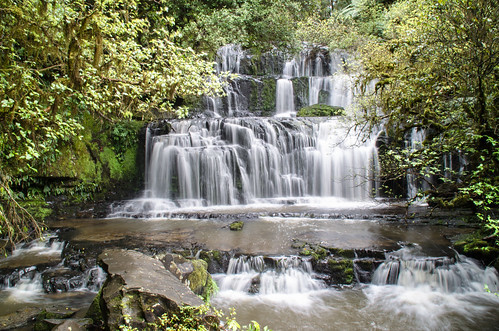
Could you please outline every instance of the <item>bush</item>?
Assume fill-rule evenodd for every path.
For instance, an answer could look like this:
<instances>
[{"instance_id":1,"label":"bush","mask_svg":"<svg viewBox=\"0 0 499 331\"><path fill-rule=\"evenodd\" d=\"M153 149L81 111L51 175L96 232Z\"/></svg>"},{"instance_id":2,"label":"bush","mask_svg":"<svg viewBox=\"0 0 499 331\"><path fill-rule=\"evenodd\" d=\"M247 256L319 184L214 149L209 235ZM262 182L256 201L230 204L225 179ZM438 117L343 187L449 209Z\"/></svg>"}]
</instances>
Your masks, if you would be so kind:
<instances>
[{"instance_id":1,"label":"bush","mask_svg":"<svg viewBox=\"0 0 499 331\"><path fill-rule=\"evenodd\" d=\"M297 114L298 117L319 117L340 116L345 115L344 108L335 106L330 106L322 104L318 104L310 106L304 107L299 110Z\"/></svg>"}]
</instances>

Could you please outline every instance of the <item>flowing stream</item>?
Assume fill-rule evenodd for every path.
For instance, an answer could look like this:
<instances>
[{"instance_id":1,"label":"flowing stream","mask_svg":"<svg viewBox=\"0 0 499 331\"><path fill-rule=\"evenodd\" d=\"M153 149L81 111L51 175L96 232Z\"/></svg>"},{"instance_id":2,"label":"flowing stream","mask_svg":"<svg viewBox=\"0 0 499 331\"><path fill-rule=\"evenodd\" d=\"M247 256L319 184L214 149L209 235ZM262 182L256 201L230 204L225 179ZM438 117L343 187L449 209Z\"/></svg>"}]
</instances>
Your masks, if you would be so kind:
<instances>
[{"instance_id":1,"label":"flowing stream","mask_svg":"<svg viewBox=\"0 0 499 331\"><path fill-rule=\"evenodd\" d=\"M421 256L416 248L412 247L402 249L389 256L389 260L381 264L376 271L372 283L341 289L327 288L309 268L306 261L299 261L297 257L276 257L274 267L265 266L262 257L232 259L228 273L215 275L221 290L212 303L225 308L236 307L240 321L247 323L256 318L261 325L266 325L275 330L493 330L499 320L498 314L499 298L482 290L486 283L492 291L498 290L499 282L497 272L492 268L483 269L467 258L460 256L456 260Z\"/></svg>"}]
</instances>

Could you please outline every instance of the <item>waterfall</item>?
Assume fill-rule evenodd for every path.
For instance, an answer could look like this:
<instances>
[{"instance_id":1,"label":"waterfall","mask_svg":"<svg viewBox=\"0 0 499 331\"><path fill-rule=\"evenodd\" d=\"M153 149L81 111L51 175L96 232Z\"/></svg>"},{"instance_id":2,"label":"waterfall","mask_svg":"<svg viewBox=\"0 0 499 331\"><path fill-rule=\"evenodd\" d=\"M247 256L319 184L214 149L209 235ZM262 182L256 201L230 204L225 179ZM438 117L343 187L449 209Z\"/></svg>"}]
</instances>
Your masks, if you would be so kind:
<instances>
[{"instance_id":1,"label":"waterfall","mask_svg":"<svg viewBox=\"0 0 499 331\"><path fill-rule=\"evenodd\" d=\"M155 210L197 206L246 204L272 200L321 197L334 197L357 201L372 199L377 162L377 152L374 137L364 142L358 141L358 134L339 119L326 119L229 118L225 119L200 119L171 122L172 129L170 134L151 137L150 150L147 160L147 178L144 198L134 202L136 206L127 206L122 217Z\"/></svg>"},{"instance_id":2,"label":"waterfall","mask_svg":"<svg viewBox=\"0 0 499 331\"><path fill-rule=\"evenodd\" d=\"M276 116L285 116L289 117L290 115L295 113L294 97L293 82L289 79L284 78L282 79L278 79L276 85Z\"/></svg>"},{"instance_id":3,"label":"waterfall","mask_svg":"<svg viewBox=\"0 0 499 331\"><path fill-rule=\"evenodd\" d=\"M244 116L260 114L262 110L262 99L266 101L265 110L266 114L272 113L279 117L292 117L302 106L321 104L346 108L353 103L353 76L346 73L348 69L347 62L348 54L340 51L329 52L326 48L306 47L296 56L285 61L285 54L277 52L265 54L258 58L245 51L238 45L232 45L221 46L216 55L216 69L218 73L226 72L237 74L237 78L228 80L224 89L225 97L210 97L206 95L203 99L202 110L215 117L226 116ZM269 109L269 95L275 88L275 109Z\"/></svg>"},{"instance_id":4,"label":"waterfall","mask_svg":"<svg viewBox=\"0 0 499 331\"><path fill-rule=\"evenodd\" d=\"M490 267L483 269L476 264L472 259L460 255L455 258L443 257L424 257L414 254L414 249L409 248L405 248L400 251L388 255L387 260L378 267L373 276L372 283L376 285L397 285L410 288L427 287L434 291L449 293L482 292L486 284L493 293L499 290L499 277L495 269Z\"/></svg>"},{"instance_id":5,"label":"waterfall","mask_svg":"<svg viewBox=\"0 0 499 331\"><path fill-rule=\"evenodd\" d=\"M292 82L292 78L304 77L308 77L308 105L321 104L346 108L353 103L353 95L352 76L343 72L345 70L347 53L336 52L330 53L324 49L319 50L313 49L306 49L300 53L298 58L294 58L286 62L283 72L283 76L278 82L278 86L283 85L284 81ZM280 98L284 98L284 94L278 87L277 92L277 101L281 103ZM281 112L289 112L289 106L285 109L277 108L277 115ZM294 95L289 94L293 92L289 87L287 91L291 100L294 100ZM330 56L330 60L325 56Z\"/></svg>"},{"instance_id":6,"label":"waterfall","mask_svg":"<svg viewBox=\"0 0 499 331\"><path fill-rule=\"evenodd\" d=\"M314 279L314 274L312 271L311 263L296 256L286 257L271 257L265 258L262 256L250 257L252 256L241 256L237 258L231 258L227 273L216 275L215 278L218 282L222 296L230 292L235 292L250 293L265 296L302 294L323 289L325 286L320 280Z\"/></svg>"}]
</instances>

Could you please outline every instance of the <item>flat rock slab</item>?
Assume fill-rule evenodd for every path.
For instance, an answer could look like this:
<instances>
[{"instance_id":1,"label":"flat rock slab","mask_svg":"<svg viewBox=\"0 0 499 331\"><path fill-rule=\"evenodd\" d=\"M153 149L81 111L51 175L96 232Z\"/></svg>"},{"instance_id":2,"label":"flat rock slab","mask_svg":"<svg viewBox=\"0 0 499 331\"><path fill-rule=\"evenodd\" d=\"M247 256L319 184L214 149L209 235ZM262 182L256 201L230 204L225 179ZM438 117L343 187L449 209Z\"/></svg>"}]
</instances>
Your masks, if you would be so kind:
<instances>
[{"instance_id":1,"label":"flat rock slab","mask_svg":"<svg viewBox=\"0 0 499 331\"><path fill-rule=\"evenodd\" d=\"M106 249L99 255L98 262L108 274L108 276L98 299L102 319L108 328L112 330L118 329L125 323L124 316L128 319L127 324L132 327L142 329L146 327L148 323L156 322L159 317L166 313L177 311L184 305L195 307L201 306L205 303L184 284L169 271L165 268L162 262L140 252L121 249ZM91 306L90 310L94 311Z\"/></svg>"},{"instance_id":2,"label":"flat rock slab","mask_svg":"<svg viewBox=\"0 0 499 331\"><path fill-rule=\"evenodd\" d=\"M137 251L133 251L120 249L106 249L99 257L100 263L104 270L111 276L119 275L124 280L124 288L128 290L136 290L162 296L181 305L199 306L205 303L197 296L185 285L174 276L170 271L166 270L162 262Z\"/></svg>"}]
</instances>

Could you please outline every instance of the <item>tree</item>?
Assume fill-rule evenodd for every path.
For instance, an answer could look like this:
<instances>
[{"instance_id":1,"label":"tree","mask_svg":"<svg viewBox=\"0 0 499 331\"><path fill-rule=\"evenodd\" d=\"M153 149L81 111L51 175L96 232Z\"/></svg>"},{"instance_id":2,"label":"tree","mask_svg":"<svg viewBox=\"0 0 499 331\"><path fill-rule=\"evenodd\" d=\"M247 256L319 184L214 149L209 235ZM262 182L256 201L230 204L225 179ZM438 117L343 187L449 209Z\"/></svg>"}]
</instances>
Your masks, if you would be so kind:
<instances>
[{"instance_id":1,"label":"tree","mask_svg":"<svg viewBox=\"0 0 499 331\"><path fill-rule=\"evenodd\" d=\"M383 122L391 136L401 141L414 129L426 132L421 148L409 150L401 147L398 154L392 151L390 161L398 161L399 176L408 171L420 178L431 176L437 179L427 194L437 197L444 192L452 193L453 202L463 198L471 199L478 210L478 214L493 231L494 237L499 234L494 208L499 205L499 171L498 106L499 42L497 22L499 18L499 4L497 0L428 0L422 1L408 0L395 3L390 10L385 43L371 42L360 49L364 72L361 81L364 85L372 81L377 82L373 94L366 93L360 118L373 126ZM443 166L443 160L452 156L464 158L461 169L453 169Z\"/></svg>"},{"instance_id":2,"label":"tree","mask_svg":"<svg viewBox=\"0 0 499 331\"><path fill-rule=\"evenodd\" d=\"M16 195L10 188L21 185L37 172L37 167L57 158L61 144L69 144L85 130L81 123L84 116L88 115L102 118L109 122L131 117L148 118L170 116L184 117L188 109L182 106L182 99L192 96L222 93L222 82L216 74L213 63L203 54L199 54L187 47L181 47L176 43L175 22L168 14L167 1L131 0L118 1L104 0L93 1L3 0L0 6L0 136L0 198L4 207L0 212L0 234L14 242L18 240L19 229L26 229L25 233L38 228L34 222L23 222L30 217L22 217L23 213L17 212Z\"/></svg>"}]
</instances>

